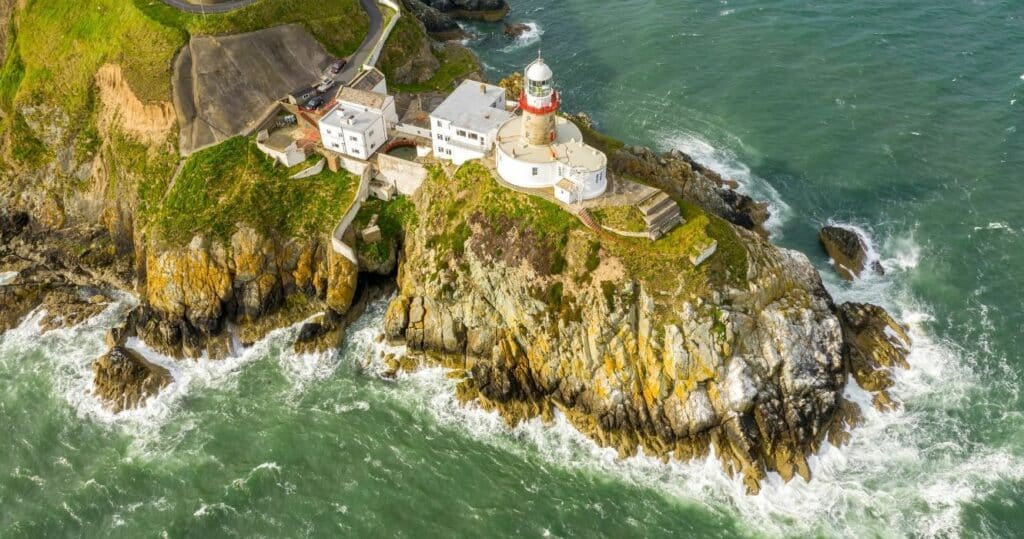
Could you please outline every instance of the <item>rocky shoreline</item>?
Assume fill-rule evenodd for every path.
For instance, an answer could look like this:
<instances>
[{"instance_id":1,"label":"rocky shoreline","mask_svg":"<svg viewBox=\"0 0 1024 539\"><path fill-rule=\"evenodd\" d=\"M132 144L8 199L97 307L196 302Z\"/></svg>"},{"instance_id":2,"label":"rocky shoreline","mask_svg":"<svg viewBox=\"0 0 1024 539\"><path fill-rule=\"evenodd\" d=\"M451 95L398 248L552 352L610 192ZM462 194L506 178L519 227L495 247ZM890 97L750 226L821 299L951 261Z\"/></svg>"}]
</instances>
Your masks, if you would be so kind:
<instances>
[{"instance_id":1,"label":"rocky shoreline","mask_svg":"<svg viewBox=\"0 0 1024 539\"><path fill-rule=\"evenodd\" d=\"M455 171L437 168L412 200L416 214L391 241L395 248L383 262L352 262L333 251L328 234L310 232L282 237L239 223L221 239L197 233L186 245L163 243L148 235L133 193L147 177L113 177L109 146L77 163L72 140L55 152L62 162L34 170L15 168L2 171L13 178L0 211L0 270L17 273L0 286L0 332L9 329L42 305L44 330L76 324L104 310L117 290L136 295L140 304L107 336L111 351L94 362L94 391L115 413L141 405L170 383L170 374L124 346L131 336L172 358L224 358L275 329L305 320L294 345L298 352L338 348L348 327L372 298L395 294L384 319L383 338L408 346L408 357L387 359L389 374L430 362L443 364L459 379L458 397L498 412L511 424L561 411L581 432L625 457L638 453L683 460L714 454L755 493L769 472L811 479L807 458L827 442L842 445L860 420L857 406L842 398L849 377L870 393L879 410L898 406L890 394L893 368L906 368L911 343L906 331L879 306L834 303L806 255L771 245L764 225L769 217L767 205L739 193L736 184L678 150L659 154L648 148L622 144L596 132L583 115L575 117L586 139L609 155L609 176L661 188L681 206L686 222L659 243L603 236L554 205L498 187L484 166L469 163ZM501 19L509 10L505 0L402 0L436 37L456 30L455 18ZM839 267L863 271L865 245L838 231L829 231L822 240ZM18 187L45 176L51 183L72 173L77 179L62 189L21 193ZM714 243L711 258L692 255Z\"/></svg>"}]
</instances>

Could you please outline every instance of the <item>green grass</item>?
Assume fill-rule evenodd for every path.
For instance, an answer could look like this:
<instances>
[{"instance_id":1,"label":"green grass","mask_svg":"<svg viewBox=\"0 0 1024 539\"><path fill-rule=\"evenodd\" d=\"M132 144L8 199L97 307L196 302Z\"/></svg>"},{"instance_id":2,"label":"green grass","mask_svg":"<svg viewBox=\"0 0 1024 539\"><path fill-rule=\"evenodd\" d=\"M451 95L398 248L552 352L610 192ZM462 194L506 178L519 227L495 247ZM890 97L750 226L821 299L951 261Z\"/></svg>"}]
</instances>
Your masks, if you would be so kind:
<instances>
[{"instance_id":1,"label":"green grass","mask_svg":"<svg viewBox=\"0 0 1024 539\"><path fill-rule=\"evenodd\" d=\"M376 199L370 199L364 202L353 222L354 229L359 230L367 226L374 214L378 216L377 225L381 228L382 237L381 241L368 244L357 238L356 248L358 253L368 260L378 263L383 262L389 255L391 245L400 240L405 232L415 226L418 220L415 208L409 198L400 196L386 202Z\"/></svg>"},{"instance_id":2,"label":"green grass","mask_svg":"<svg viewBox=\"0 0 1024 539\"><path fill-rule=\"evenodd\" d=\"M447 44L444 49L434 54L441 63L441 66L432 78L422 83L416 84L394 84L396 90L412 93L435 91L441 92L454 90L457 86L457 82L471 74L480 71L480 65L475 55L468 49L459 45Z\"/></svg>"},{"instance_id":3,"label":"green grass","mask_svg":"<svg viewBox=\"0 0 1024 539\"><path fill-rule=\"evenodd\" d=\"M455 81L480 70L479 62L473 53L464 47L452 44L446 45L443 50L432 52L442 65L431 79L421 83L409 84L398 83L395 74L396 69L406 63L410 57L416 56L423 47L429 48L429 37L410 13L400 18L382 52L378 66L389 80L389 87L399 91L414 93L433 91L449 91L455 88Z\"/></svg>"},{"instance_id":4,"label":"green grass","mask_svg":"<svg viewBox=\"0 0 1024 539\"><path fill-rule=\"evenodd\" d=\"M152 224L151 229L158 239L174 245L183 245L198 233L226 242L241 223L251 226L264 235L294 236L301 234L328 233L354 198L359 179L344 172L335 173L325 172L315 177L298 180L289 180L285 168L277 167L258 150L249 138L235 137L219 145L197 153L190 157L166 198L149 218Z\"/></svg>"},{"instance_id":5,"label":"green grass","mask_svg":"<svg viewBox=\"0 0 1024 539\"><path fill-rule=\"evenodd\" d=\"M595 209L591 212L601 225L625 232L647 232L647 225L640 210L633 206L608 206Z\"/></svg>"}]
</instances>

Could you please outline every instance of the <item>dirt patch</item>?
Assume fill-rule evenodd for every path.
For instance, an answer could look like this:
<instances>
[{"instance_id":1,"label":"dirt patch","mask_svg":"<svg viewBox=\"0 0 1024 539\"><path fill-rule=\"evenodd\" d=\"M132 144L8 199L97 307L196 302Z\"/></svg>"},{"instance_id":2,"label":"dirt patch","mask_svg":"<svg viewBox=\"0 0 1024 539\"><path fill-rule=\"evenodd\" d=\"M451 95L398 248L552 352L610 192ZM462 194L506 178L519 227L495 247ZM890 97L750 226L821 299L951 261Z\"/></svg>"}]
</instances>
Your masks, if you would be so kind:
<instances>
[{"instance_id":1,"label":"dirt patch","mask_svg":"<svg viewBox=\"0 0 1024 539\"><path fill-rule=\"evenodd\" d=\"M127 134L148 145L155 145L165 141L173 129L176 117L172 104L168 102L144 103L138 99L124 78L120 66L113 64L104 64L98 71L95 77L101 105L98 120L98 127L105 135L114 124Z\"/></svg>"},{"instance_id":2,"label":"dirt patch","mask_svg":"<svg viewBox=\"0 0 1024 539\"><path fill-rule=\"evenodd\" d=\"M195 36L181 53L175 63L174 86L175 107L180 127L182 153L188 154L236 135L250 133L275 102L293 90L314 83L333 59L307 30L297 25L285 25L249 33L226 36Z\"/></svg>"}]
</instances>

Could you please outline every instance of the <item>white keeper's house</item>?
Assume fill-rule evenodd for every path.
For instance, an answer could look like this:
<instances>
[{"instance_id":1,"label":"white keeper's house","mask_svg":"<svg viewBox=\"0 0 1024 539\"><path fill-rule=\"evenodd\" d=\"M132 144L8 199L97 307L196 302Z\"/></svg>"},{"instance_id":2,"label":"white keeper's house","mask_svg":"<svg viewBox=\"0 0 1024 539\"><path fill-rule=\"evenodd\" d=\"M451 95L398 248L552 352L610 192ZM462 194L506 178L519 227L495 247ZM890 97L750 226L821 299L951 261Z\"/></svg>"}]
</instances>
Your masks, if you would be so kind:
<instances>
[{"instance_id":1,"label":"white keeper's house","mask_svg":"<svg viewBox=\"0 0 1024 539\"><path fill-rule=\"evenodd\" d=\"M553 72L543 59L539 57L525 69L524 87L519 103L522 114L503 123L496 135L496 164L499 175L508 183L525 188L552 188L556 198L571 205L604 195L607 188L607 158L604 153L584 143L582 132L576 125L557 114L560 106L560 95L552 86Z\"/></svg>"},{"instance_id":2,"label":"white keeper's house","mask_svg":"<svg viewBox=\"0 0 1024 539\"><path fill-rule=\"evenodd\" d=\"M470 80L466 80L453 92L444 101L430 116L434 157L453 161L458 166L469 160L482 158L490 153L494 145L499 127L509 121L513 115L506 110L506 91L500 87Z\"/></svg>"}]
</instances>

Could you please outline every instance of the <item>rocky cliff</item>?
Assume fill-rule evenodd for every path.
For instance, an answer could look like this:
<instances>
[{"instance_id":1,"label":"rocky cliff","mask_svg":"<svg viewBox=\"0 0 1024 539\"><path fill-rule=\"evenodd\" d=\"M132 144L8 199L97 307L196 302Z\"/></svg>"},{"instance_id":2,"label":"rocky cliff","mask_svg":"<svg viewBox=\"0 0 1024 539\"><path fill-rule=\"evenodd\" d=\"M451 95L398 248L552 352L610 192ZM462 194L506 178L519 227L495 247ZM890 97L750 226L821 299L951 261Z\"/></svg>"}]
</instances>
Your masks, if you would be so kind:
<instances>
[{"instance_id":1,"label":"rocky cliff","mask_svg":"<svg viewBox=\"0 0 1024 539\"><path fill-rule=\"evenodd\" d=\"M505 0L402 0L405 9L411 13L424 24L426 30L437 36L447 39L461 37L463 33L456 19L465 19L482 20L492 22L500 21L508 14L510 7Z\"/></svg>"},{"instance_id":2,"label":"rocky cliff","mask_svg":"<svg viewBox=\"0 0 1024 539\"><path fill-rule=\"evenodd\" d=\"M750 491L756 491L767 471L778 471L787 481L795 474L810 478L806 458L827 439L841 444L849 427L857 421L856 408L840 396L851 364L892 365L907 352L879 327L896 327L882 310L837 310L812 265L802 254L774 247L753 234L708 216L689 212L688 224L657 243L600 236L569 221L552 222L561 210L516 194L488 188L489 172L470 164L450 179L436 173L416 198L421 224L408 232L398 282L401 292L388 309L384 330L389 340L405 342L411 350L444 353L444 363L464 373L459 396L498 411L511 423L561 410L580 431L626 455L644 453L684 459L705 455L713 448L727 469L742 475ZM699 268L671 244L705 241L704 235L719 242L720 250ZM638 249L652 260L637 261ZM885 389L884 382L867 389ZM857 359L881 356L886 360Z\"/></svg>"}]
</instances>

